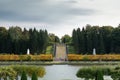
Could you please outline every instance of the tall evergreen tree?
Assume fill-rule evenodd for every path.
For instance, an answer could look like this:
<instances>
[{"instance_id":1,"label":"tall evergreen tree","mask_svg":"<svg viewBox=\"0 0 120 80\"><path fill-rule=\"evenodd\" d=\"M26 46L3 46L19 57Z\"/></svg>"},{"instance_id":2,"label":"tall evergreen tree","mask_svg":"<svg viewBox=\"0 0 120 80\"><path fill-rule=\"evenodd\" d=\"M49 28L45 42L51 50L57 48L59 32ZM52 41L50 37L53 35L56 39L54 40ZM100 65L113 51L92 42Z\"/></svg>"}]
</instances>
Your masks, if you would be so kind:
<instances>
[{"instance_id":1,"label":"tall evergreen tree","mask_svg":"<svg viewBox=\"0 0 120 80\"><path fill-rule=\"evenodd\" d=\"M103 40L102 34L98 35L100 36L99 41L99 53L105 53L104 45Z\"/></svg>"},{"instance_id":2,"label":"tall evergreen tree","mask_svg":"<svg viewBox=\"0 0 120 80\"><path fill-rule=\"evenodd\" d=\"M96 73L95 80L104 80L102 71L98 70Z\"/></svg>"},{"instance_id":3,"label":"tall evergreen tree","mask_svg":"<svg viewBox=\"0 0 120 80\"><path fill-rule=\"evenodd\" d=\"M38 78L35 72L33 72L32 77L32 79L30 80L38 80Z\"/></svg>"},{"instance_id":4,"label":"tall evergreen tree","mask_svg":"<svg viewBox=\"0 0 120 80\"><path fill-rule=\"evenodd\" d=\"M27 76L25 71L23 71L21 76L21 80L27 80Z\"/></svg>"},{"instance_id":5,"label":"tall evergreen tree","mask_svg":"<svg viewBox=\"0 0 120 80\"><path fill-rule=\"evenodd\" d=\"M87 46L86 50L87 48L87 53L92 53L92 48L93 50L92 45L92 38L91 31L91 27L92 26L88 25L86 27L86 40Z\"/></svg>"},{"instance_id":6,"label":"tall evergreen tree","mask_svg":"<svg viewBox=\"0 0 120 80\"><path fill-rule=\"evenodd\" d=\"M74 48L76 51L76 53L80 53L78 51L78 43L79 45L78 40L78 36L76 30L74 28L72 35L72 42L74 46Z\"/></svg>"},{"instance_id":7,"label":"tall evergreen tree","mask_svg":"<svg viewBox=\"0 0 120 80\"><path fill-rule=\"evenodd\" d=\"M81 53L85 54L86 52L86 46L87 48L86 39L86 33L84 29L85 28L82 28L81 37Z\"/></svg>"},{"instance_id":8,"label":"tall evergreen tree","mask_svg":"<svg viewBox=\"0 0 120 80\"><path fill-rule=\"evenodd\" d=\"M112 51L112 52L119 53L120 53L120 27L116 28L115 28L112 33L112 46L111 46L113 50Z\"/></svg>"},{"instance_id":9,"label":"tall evergreen tree","mask_svg":"<svg viewBox=\"0 0 120 80\"><path fill-rule=\"evenodd\" d=\"M6 28L2 27L0 27L0 51L1 53L5 53L6 52L6 48L7 44L6 45L7 36L7 32Z\"/></svg>"}]
</instances>

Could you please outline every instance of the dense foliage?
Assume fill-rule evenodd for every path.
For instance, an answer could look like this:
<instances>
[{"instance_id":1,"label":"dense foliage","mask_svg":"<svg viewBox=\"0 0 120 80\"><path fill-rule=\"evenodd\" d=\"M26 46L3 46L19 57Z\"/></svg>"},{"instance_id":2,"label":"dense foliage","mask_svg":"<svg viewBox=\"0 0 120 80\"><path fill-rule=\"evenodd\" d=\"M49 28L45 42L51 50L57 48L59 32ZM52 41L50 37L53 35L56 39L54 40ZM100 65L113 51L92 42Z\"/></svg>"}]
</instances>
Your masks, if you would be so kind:
<instances>
[{"instance_id":1,"label":"dense foliage","mask_svg":"<svg viewBox=\"0 0 120 80\"><path fill-rule=\"evenodd\" d=\"M16 77L17 73L14 69L10 67L7 67L3 66L5 67L0 67L0 80L2 79L7 80L8 80L9 77L9 80L14 80Z\"/></svg>"},{"instance_id":2,"label":"dense foliage","mask_svg":"<svg viewBox=\"0 0 120 80\"><path fill-rule=\"evenodd\" d=\"M14 69L17 73L17 75L20 75L24 72L29 76L31 77L34 72L36 73L37 77L43 77L46 73L45 68L40 66L33 66L21 65L18 65L10 67L13 68L13 71Z\"/></svg>"},{"instance_id":3,"label":"dense foliage","mask_svg":"<svg viewBox=\"0 0 120 80\"><path fill-rule=\"evenodd\" d=\"M103 77L102 71L98 70L96 73L95 80L104 80Z\"/></svg>"},{"instance_id":4,"label":"dense foliage","mask_svg":"<svg viewBox=\"0 0 120 80\"><path fill-rule=\"evenodd\" d=\"M49 33L48 38L49 36L49 45L56 43L59 43L60 41L59 37L52 33Z\"/></svg>"},{"instance_id":5,"label":"dense foliage","mask_svg":"<svg viewBox=\"0 0 120 80\"><path fill-rule=\"evenodd\" d=\"M38 80L37 77L43 77L46 73L45 68L40 66L32 66L28 65L30 66L22 65L13 65L11 66L1 66L0 69L0 80L27 80L28 75L30 77L31 77L32 80ZM21 76L21 79L19 79L19 76Z\"/></svg>"},{"instance_id":6,"label":"dense foliage","mask_svg":"<svg viewBox=\"0 0 120 80\"><path fill-rule=\"evenodd\" d=\"M67 35L62 36L61 41L63 43L69 44L70 46L71 41L71 37L70 36L66 34Z\"/></svg>"},{"instance_id":7,"label":"dense foliage","mask_svg":"<svg viewBox=\"0 0 120 80\"><path fill-rule=\"evenodd\" d=\"M27 76L25 71L23 71L21 76L21 80L27 80Z\"/></svg>"},{"instance_id":8,"label":"dense foliage","mask_svg":"<svg viewBox=\"0 0 120 80\"><path fill-rule=\"evenodd\" d=\"M92 53L94 48L96 49L96 53L98 54L111 53L120 53L120 26L119 26L115 28L114 28L110 26L102 26L104 27L95 26L87 25L86 28L83 28L82 31L79 27L76 31L74 28L72 35L72 39L73 45L76 51L76 53L80 54L80 53L84 54L89 53L91 54Z\"/></svg>"},{"instance_id":9,"label":"dense foliage","mask_svg":"<svg viewBox=\"0 0 120 80\"><path fill-rule=\"evenodd\" d=\"M76 76L80 78L84 78L86 80L92 79L99 80L104 80L103 77L104 75L111 76L112 79L115 80L120 80L120 66L112 67L114 66L107 66L109 67L103 66L95 66L93 67L88 67L80 68L76 74Z\"/></svg>"},{"instance_id":10,"label":"dense foliage","mask_svg":"<svg viewBox=\"0 0 120 80\"><path fill-rule=\"evenodd\" d=\"M81 78L85 78L85 80L93 79L98 80L104 80L103 77L105 75L111 75L112 68L108 67L110 68L103 66L105 67L101 67L96 66L92 67L89 67L85 68L87 67L79 69L77 73L76 74L77 77Z\"/></svg>"},{"instance_id":11,"label":"dense foliage","mask_svg":"<svg viewBox=\"0 0 120 80\"><path fill-rule=\"evenodd\" d=\"M17 27L11 27L8 29L7 29L4 27L0 27L0 53L8 53L21 54L25 54L27 53L27 49L30 49L30 53L34 54L35 53L39 54L40 53L45 53L46 48L48 43L48 34L46 30L39 30L39 31L34 28L35 29L31 29L27 30L24 28L23 30L19 27L15 26Z\"/></svg>"},{"instance_id":12,"label":"dense foliage","mask_svg":"<svg viewBox=\"0 0 120 80\"><path fill-rule=\"evenodd\" d=\"M36 73L34 72L32 75L32 79L30 80L38 80Z\"/></svg>"}]
</instances>

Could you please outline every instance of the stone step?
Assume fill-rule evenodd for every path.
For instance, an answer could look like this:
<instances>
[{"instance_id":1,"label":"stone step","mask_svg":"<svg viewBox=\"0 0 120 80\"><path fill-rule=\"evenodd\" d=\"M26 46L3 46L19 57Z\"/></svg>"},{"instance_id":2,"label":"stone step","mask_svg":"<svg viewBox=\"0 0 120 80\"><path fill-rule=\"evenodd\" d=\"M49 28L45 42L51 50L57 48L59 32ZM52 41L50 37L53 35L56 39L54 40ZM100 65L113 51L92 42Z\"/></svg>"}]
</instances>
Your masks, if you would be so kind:
<instances>
[{"instance_id":1,"label":"stone step","mask_svg":"<svg viewBox=\"0 0 120 80\"><path fill-rule=\"evenodd\" d=\"M66 54L66 45L64 44L56 44L56 55L54 60L57 61L65 61L67 57Z\"/></svg>"}]
</instances>

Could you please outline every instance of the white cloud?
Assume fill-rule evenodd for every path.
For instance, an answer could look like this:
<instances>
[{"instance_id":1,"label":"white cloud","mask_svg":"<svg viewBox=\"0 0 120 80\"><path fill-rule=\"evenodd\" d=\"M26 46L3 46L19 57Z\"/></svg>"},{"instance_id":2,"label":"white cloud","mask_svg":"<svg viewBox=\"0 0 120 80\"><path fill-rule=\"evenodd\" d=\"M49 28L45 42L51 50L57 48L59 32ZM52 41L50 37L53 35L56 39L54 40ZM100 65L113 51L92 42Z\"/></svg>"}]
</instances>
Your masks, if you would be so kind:
<instances>
[{"instance_id":1,"label":"white cloud","mask_svg":"<svg viewBox=\"0 0 120 80\"><path fill-rule=\"evenodd\" d=\"M119 6L120 0L0 0L0 26L9 26L16 25L28 28L36 27L38 29L42 28L43 29L45 28L49 31L47 32L52 32L58 35L59 36L61 36L65 34L71 34L73 29L73 28L82 27L86 25L86 24L97 25L101 25L99 26L105 25L109 25L116 26L119 24L120 16L120 4Z\"/></svg>"}]
</instances>

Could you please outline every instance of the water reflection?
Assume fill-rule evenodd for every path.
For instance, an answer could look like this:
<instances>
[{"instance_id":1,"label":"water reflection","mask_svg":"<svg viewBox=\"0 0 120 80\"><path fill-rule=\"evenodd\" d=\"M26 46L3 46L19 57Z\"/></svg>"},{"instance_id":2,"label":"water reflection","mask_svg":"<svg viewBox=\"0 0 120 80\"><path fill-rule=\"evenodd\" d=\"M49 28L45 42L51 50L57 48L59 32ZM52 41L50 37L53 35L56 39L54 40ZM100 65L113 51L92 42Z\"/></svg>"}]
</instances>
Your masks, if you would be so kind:
<instances>
[{"instance_id":1,"label":"water reflection","mask_svg":"<svg viewBox=\"0 0 120 80\"><path fill-rule=\"evenodd\" d=\"M43 66L46 68L46 72L47 72L45 76L43 78L39 78L39 80L83 80L85 79L77 78L76 75L77 72L80 68L85 67L89 67L87 66L80 66L66 65L53 65L49 66ZM104 80L112 80L110 76L104 76Z\"/></svg>"},{"instance_id":2,"label":"water reflection","mask_svg":"<svg viewBox=\"0 0 120 80\"><path fill-rule=\"evenodd\" d=\"M44 77L44 78L38 80L83 80L76 77L76 73L80 67L78 66L62 65L53 65L51 66L45 66L47 72L45 76Z\"/></svg>"}]
</instances>

